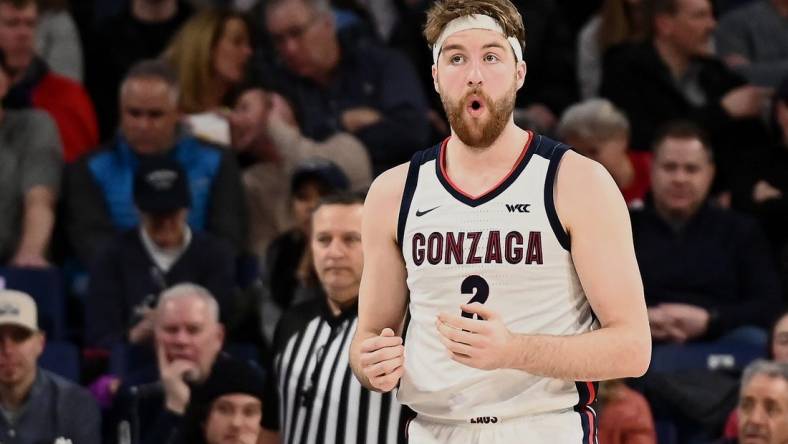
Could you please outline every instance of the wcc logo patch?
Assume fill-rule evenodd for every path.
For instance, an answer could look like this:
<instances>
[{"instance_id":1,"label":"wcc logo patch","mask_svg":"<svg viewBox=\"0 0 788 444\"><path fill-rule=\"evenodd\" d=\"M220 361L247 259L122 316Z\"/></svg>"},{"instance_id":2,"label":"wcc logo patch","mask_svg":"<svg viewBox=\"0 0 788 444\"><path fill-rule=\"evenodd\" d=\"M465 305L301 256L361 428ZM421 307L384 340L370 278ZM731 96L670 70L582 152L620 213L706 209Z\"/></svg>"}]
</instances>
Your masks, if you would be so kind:
<instances>
[{"instance_id":1,"label":"wcc logo patch","mask_svg":"<svg viewBox=\"0 0 788 444\"><path fill-rule=\"evenodd\" d=\"M530 210L531 204L506 204L506 206L507 210L511 213L530 213Z\"/></svg>"}]
</instances>

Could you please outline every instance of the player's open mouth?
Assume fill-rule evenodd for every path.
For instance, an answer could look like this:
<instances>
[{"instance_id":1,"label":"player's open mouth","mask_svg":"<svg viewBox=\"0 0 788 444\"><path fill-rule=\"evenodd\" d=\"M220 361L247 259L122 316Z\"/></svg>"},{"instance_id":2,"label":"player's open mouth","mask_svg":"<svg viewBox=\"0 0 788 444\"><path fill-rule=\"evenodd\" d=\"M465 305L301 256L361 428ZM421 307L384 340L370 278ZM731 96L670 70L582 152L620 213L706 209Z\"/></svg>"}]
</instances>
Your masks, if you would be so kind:
<instances>
[{"instance_id":1,"label":"player's open mouth","mask_svg":"<svg viewBox=\"0 0 788 444\"><path fill-rule=\"evenodd\" d=\"M483 101L479 99L471 99L468 103L467 109L469 114L473 117L479 117L484 111L485 106Z\"/></svg>"}]
</instances>

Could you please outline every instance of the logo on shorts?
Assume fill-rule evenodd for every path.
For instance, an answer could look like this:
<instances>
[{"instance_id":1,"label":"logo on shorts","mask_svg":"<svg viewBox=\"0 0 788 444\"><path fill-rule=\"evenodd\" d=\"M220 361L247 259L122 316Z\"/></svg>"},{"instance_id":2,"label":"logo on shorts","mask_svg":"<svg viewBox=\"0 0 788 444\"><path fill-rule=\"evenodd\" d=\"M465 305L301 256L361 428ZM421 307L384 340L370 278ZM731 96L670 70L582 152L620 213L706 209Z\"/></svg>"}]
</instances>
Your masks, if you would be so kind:
<instances>
[{"instance_id":1,"label":"logo on shorts","mask_svg":"<svg viewBox=\"0 0 788 444\"><path fill-rule=\"evenodd\" d=\"M470 421L471 424L495 424L499 421L497 417L477 417L475 418L471 418Z\"/></svg>"}]
</instances>

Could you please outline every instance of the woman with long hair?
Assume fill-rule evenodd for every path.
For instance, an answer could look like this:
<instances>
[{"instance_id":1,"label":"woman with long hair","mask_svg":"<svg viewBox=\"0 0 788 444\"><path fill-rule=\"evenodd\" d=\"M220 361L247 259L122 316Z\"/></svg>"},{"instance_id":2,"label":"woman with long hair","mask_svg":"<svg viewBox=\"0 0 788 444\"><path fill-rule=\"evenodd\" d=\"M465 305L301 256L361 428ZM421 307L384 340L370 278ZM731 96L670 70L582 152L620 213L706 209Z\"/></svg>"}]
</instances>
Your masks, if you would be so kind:
<instances>
[{"instance_id":1,"label":"woman with long hair","mask_svg":"<svg viewBox=\"0 0 788 444\"><path fill-rule=\"evenodd\" d=\"M245 80L247 65L252 54L250 26L242 14L226 10L210 9L197 14L185 23L163 54L163 58L171 64L176 72L180 87L179 107L184 114L191 115L206 113L197 118L192 118L190 122L197 135L225 145L229 140L229 126L219 109L231 103L233 90Z\"/></svg>"}]
</instances>

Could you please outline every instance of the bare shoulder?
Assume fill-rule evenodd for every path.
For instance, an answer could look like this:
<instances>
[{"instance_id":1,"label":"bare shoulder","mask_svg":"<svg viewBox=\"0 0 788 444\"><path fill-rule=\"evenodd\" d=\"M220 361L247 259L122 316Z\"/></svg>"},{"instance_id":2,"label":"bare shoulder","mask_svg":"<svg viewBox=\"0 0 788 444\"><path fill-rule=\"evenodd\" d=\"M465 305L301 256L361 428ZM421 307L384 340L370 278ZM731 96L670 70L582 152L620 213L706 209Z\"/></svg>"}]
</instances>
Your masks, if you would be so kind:
<instances>
[{"instance_id":1,"label":"bare shoulder","mask_svg":"<svg viewBox=\"0 0 788 444\"><path fill-rule=\"evenodd\" d=\"M611 184L615 186L610 175L603 166L599 163L575 152L570 150L566 152L562 158L557 178L560 187L566 184L566 188L573 189L579 186L581 188L589 186L603 186L606 184Z\"/></svg>"},{"instance_id":2,"label":"bare shoulder","mask_svg":"<svg viewBox=\"0 0 788 444\"><path fill-rule=\"evenodd\" d=\"M614 210L627 209L620 191L611 176L603 166L597 162L572 151L568 151L563 157L556 179L555 192L556 209L565 226L571 225L573 220L582 220L594 214L603 215L607 212Z\"/></svg>"},{"instance_id":3,"label":"bare shoulder","mask_svg":"<svg viewBox=\"0 0 788 444\"><path fill-rule=\"evenodd\" d=\"M376 202L380 200L385 201L393 200L398 204L402 197L409 167L409 163L403 163L384 172L375 178L369 189L367 200L374 199Z\"/></svg>"},{"instance_id":4,"label":"bare shoulder","mask_svg":"<svg viewBox=\"0 0 788 444\"><path fill-rule=\"evenodd\" d=\"M364 223L376 227L376 231L384 229L395 236L399 210L403 195L409 167L409 163L405 163L385 171L374 180L368 192L364 207Z\"/></svg>"}]
</instances>

